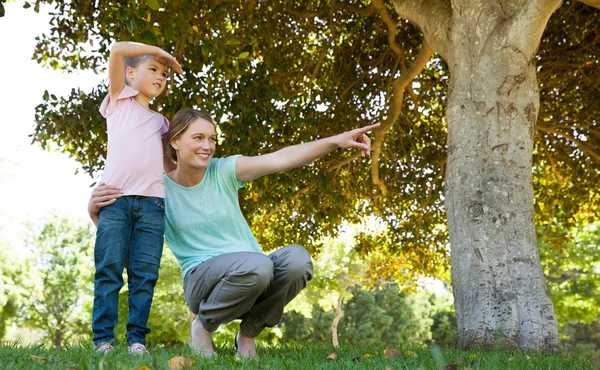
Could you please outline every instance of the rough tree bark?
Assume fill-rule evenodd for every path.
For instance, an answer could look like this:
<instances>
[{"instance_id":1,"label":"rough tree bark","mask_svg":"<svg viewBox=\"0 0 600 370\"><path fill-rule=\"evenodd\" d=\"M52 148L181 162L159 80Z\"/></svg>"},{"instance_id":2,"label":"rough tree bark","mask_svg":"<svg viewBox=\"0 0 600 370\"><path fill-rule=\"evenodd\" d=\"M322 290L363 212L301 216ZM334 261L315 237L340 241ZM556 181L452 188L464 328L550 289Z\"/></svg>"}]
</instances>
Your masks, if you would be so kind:
<instances>
[{"instance_id":1,"label":"rough tree bark","mask_svg":"<svg viewBox=\"0 0 600 370\"><path fill-rule=\"evenodd\" d=\"M446 172L446 204L452 256L452 280L458 324L458 346L465 347L478 345L491 346L499 341L508 347L519 347L539 350L552 349L557 346L558 328L553 306L547 293L546 284L536 247L536 236L533 215L532 155L534 134L539 106L535 59L536 51L549 18L560 4L559 0L395 0L394 5L398 14L419 26L433 49L447 61L450 71L450 80L447 110L448 138L448 158Z\"/></svg>"}]
</instances>

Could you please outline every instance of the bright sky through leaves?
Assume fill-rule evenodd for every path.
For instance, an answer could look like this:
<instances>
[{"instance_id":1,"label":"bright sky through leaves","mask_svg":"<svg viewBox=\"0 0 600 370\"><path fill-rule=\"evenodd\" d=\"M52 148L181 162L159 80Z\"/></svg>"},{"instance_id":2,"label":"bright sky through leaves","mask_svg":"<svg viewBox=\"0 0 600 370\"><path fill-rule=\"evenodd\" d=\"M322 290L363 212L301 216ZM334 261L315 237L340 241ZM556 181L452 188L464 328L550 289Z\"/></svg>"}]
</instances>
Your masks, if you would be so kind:
<instances>
[{"instance_id":1,"label":"bright sky through leaves","mask_svg":"<svg viewBox=\"0 0 600 370\"><path fill-rule=\"evenodd\" d=\"M45 152L36 145L30 145L32 139L27 136L33 132L35 107L40 101L45 89L59 96L68 94L71 88L79 86L87 91L100 82L103 77L89 72L68 74L43 68L31 59L37 35L49 31L47 9L42 8L39 14L23 9L23 1L12 1L5 4L6 16L0 19L0 48L3 56L0 60L0 67L3 72L3 87L0 91L0 120L2 127L0 138L0 230L3 239L8 240L13 247L21 247L24 229L21 224L26 221L35 222L53 210L57 210L62 214L78 217L86 217L87 198L90 192L89 186L94 181L86 174L74 175L75 170L81 166L64 154Z\"/></svg>"}]
</instances>

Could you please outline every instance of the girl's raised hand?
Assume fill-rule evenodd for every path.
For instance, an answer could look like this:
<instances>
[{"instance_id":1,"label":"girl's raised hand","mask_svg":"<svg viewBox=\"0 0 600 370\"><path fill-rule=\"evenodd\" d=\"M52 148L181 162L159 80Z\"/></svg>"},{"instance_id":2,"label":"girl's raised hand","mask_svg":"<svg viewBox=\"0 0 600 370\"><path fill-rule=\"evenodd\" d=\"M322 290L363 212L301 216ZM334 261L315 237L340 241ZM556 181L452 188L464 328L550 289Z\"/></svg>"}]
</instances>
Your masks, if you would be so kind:
<instances>
[{"instance_id":1,"label":"girl's raised hand","mask_svg":"<svg viewBox=\"0 0 600 370\"><path fill-rule=\"evenodd\" d=\"M361 156L364 157L368 155L371 149L371 142L370 138L366 134L367 132L372 130L380 126L379 123L360 128L350 131L345 132L336 136L336 145L341 148L355 148L361 150Z\"/></svg>"},{"instance_id":2,"label":"girl's raised hand","mask_svg":"<svg viewBox=\"0 0 600 370\"><path fill-rule=\"evenodd\" d=\"M158 52L155 57L157 61L168 66L169 66L174 69L177 73L182 74L183 72L182 68L178 61L172 55L161 49Z\"/></svg>"}]
</instances>

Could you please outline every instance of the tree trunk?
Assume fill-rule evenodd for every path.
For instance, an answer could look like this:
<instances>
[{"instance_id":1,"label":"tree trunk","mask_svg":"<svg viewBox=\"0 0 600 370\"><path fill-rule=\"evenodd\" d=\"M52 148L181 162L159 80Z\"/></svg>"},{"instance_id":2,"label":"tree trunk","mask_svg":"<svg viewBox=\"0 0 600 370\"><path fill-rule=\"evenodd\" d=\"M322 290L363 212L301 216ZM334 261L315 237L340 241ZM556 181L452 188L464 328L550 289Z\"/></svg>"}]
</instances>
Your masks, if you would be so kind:
<instances>
[{"instance_id":1,"label":"tree trunk","mask_svg":"<svg viewBox=\"0 0 600 370\"><path fill-rule=\"evenodd\" d=\"M337 328L340 321L343 316L342 303L343 305L343 296L344 295L340 294L335 311L335 316L332 323L331 327L332 335L332 343L335 348L339 347L338 336Z\"/></svg>"},{"instance_id":2,"label":"tree trunk","mask_svg":"<svg viewBox=\"0 0 600 370\"><path fill-rule=\"evenodd\" d=\"M446 204L452 254L452 280L458 324L458 346L465 347L477 345L491 346L498 343L511 348L551 349L557 346L557 320L548 293L536 246L534 219L534 198L532 182L532 154L539 99L534 55L546 22L538 19L528 19L522 10L523 5L514 5L515 9L501 7L503 2L457 1L453 8L453 20L450 32L450 46L446 55L451 75L447 109L448 135L448 160L446 174Z\"/></svg>"}]
</instances>

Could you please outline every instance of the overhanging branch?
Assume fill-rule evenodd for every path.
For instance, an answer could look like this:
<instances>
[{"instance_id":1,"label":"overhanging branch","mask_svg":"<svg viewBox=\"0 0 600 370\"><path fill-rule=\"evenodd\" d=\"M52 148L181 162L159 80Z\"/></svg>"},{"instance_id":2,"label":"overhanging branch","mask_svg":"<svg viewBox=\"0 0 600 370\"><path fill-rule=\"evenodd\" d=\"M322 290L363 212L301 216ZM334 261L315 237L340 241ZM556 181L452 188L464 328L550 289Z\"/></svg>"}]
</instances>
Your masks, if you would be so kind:
<instances>
[{"instance_id":1,"label":"overhanging branch","mask_svg":"<svg viewBox=\"0 0 600 370\"><path fill-rule=\"evenodd\" d=\"M423 45L413 64L410 68L394 81L393 86L393 92L388 104L389 106L387 117L381 124L379 128L375 131L375 138L373 142L372 149L371 171L372 183L379 188L380 193L385 196L388 192L384 182L379 178L379 161L382 151L385 135L397 120L400 115L402 107L405 89L425 67L433 52L428 43L424 40Z\"/></svg>"},{"instance_id":2,"label":"overhanging branch","mask_svg":"<svg viewBox=\"0 0 600 370\"><path fill-rule=\"evenodd\" d=\"M580 2L587 5L592 7L599 8L600 10L600 0L579 0L579 2Z\"/></svg>"},{"instance_id":3,"label":"overhanging branch","mask_svg":"<svg viewBox=\"0 0 600 370\"><path fill-rule=\"evenodd\" d=\"M397 59L400 60L401 66L404 67L405 54L403 49L396 43L396 33L397 25L395 21L391 18L383 1L384 0L372 0L372 4L384 23L386 25L388 37L388 43L390 48L394 53Z\"/></svg>"},{"instance_id":4,"label":"overhanging branch","mask_svg":"<svg viewBox=\"0 0 600 370\"><path fill-rule=\"evenodd\" d=\"M450 33L452 18L452 8L449 0L394 0L393 4L398 14L412 23L421 29L432 49L446 59L448 49L450 45Z\"/></svg>"}]
</instances>

